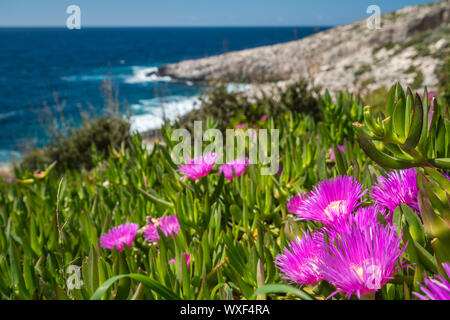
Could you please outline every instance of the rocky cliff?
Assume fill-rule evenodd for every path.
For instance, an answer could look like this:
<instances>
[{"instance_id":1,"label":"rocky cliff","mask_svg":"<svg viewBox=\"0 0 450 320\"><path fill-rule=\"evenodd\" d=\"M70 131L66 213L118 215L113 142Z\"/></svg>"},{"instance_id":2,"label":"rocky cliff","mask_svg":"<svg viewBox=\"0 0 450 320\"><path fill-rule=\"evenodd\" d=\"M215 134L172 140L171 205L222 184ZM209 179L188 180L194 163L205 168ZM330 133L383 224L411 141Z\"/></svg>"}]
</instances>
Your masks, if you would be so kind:
<instances>
[{"instance_id":1,"label":"rocky cliff","mask_svg":"<svg viewBox=\"0 0 450 320\"><path fill-rule=\"evenodd\" d=\"M160 67L159 73L176 79L194 81L207 81L220 80L240 82L264 82L281 86L300 77L307 78L313 88L327 88L331 91L344 90L363 94L383 86L389 87L396 81L419 90L425 84L432 90L438 87L438 69L449 54L450 40L450 1L443 1L419 6L412 6L381 16L381 29L369 29L365 20L327 30L296 41L234 52L202 59L185 61Z\"/></svg>"}]
</instances>

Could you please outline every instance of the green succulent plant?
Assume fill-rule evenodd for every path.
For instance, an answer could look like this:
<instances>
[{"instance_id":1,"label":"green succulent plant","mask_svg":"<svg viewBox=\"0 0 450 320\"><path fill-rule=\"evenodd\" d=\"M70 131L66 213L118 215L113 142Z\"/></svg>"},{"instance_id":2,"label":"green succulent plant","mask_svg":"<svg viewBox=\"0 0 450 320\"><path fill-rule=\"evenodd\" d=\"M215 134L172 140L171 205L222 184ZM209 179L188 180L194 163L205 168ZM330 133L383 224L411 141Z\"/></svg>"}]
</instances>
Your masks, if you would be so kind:
<instances>
[{"instance_id":1,"label":"green succulent plant","mask_svg":"<svg viewBox=\"0 0 450 320\"><path fill-rule=\"evenodd\" d=\"M384 113L375 114L370 106L364 106L364 123L357 122L353 124L357 132L360 145L370 158L383 167L399 169L430 166L443 169L450 169L450 120L448 108L440 107L435 97L429 97L426 87L423 97L413 93L408 87L406 94L399 83L391 88L388 96Z\"/></svg>"}]
</instances>

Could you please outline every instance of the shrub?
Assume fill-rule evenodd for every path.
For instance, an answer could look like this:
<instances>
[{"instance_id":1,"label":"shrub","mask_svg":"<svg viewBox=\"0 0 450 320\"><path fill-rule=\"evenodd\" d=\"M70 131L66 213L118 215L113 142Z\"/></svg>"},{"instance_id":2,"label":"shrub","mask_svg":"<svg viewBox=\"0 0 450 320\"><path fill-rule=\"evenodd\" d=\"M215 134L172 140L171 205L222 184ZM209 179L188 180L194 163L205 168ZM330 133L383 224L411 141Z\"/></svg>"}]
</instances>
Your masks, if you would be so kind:
<instances>
[{"instance_id":1,"label":"shrub","mask_svg":"<svg viewBox=\"0 0 450 320\"><path fill-rule=\"evenodd\" d=\"M215 86L204 95L201 99L201 105L199 109L192 112L182 118L181 123L192 130L193 120L205 120L210 117L217 121L219 129L224 130L228 127L233 127L238 124L243 123L254 124L258 122L263 115L276 118L288 111L305 114L310 114L317 120L321 118L321 112L316 99L308 88L307 82L301 78L297 82L290 84L285 89L277 88L275 93L269 95L262 93L262 97L257 99L249 99L244 93L232 93L228 92L226 86L222 83Z\"/></svg>"},{"instance_id":2,"label":"shrub","mask_svg":"<svg viewBox=\"0 0 450 320\"><path fill-rule=\"evenodd\" d=\"M93 146L99 154L104 157L108 157L110 147L115 148L130 139L130 125L128 121L112 116L110 117L101 117L92 121L85 121L82 127L74 131L69 135L61 135L56 137L53 143L50 144L42 149L35 149L28 154L21 163L21 167L34 171L40 169L57 160L56 170L60 171L67 169L78 169L82 168L91 169L93 165L91 150Z\"/></svg>"}]
</instances>

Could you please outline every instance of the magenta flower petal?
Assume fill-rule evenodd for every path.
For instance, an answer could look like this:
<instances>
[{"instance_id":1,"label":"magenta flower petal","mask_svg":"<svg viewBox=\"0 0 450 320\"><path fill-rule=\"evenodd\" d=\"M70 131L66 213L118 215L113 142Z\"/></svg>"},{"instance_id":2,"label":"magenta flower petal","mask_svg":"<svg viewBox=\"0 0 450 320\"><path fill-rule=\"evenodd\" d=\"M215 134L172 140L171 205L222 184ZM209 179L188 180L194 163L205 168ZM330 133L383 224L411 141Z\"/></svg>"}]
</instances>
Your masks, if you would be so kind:
<instances>
[{"instance_id":1,"label":"magenta flower petal","mask_svg":"<svg viewBox=\"0 0 450 320\"><path fill-rule=\"evenodd\" d=\"M392 221L393 213L398 205L405 204L409 206L418 213L420 212L417 199L418 192L417 181L417 174L414 168L403 170L397 170L389 173L387 177L381 176L379 177L377 183L372 188L371 196L377 204L384 206L390 211L390 222Z\"/></svg>"},{"instance_id":2,"label":"magenta flower petal","mask_svg":"<svg viewBox=\"0 0 450 320\"><path fill-rule=\"evenodd\" d=\"M171 236L173 239L175 234L178 234L180 227L178 220L175 214L174 215L166 216L160 218L153 223L151 217L146 217L149 224L145 227L144 232L144 237L146 241L152 242L156 242L160 237L158 231L158 227L166 237Z\"/></svg>"},{"instance_id":3,"label":"magenta flower petal","mask_svg":"<svg viewBox=\"0 0 450 320\"><path fill-rule=\"evenodd\" d=\"M216 162L217 158L217 153L210 153L203 156L192 159L190 159L188 163L184 165L179 165L178 172L182 173L186 177L190 179L198 179L205 176L209 174Z\"/></svg>"},{"instance_id":4,"label":"magenta flower petal","mask_svg":"<svg viewBox=\"0 0 450 320\"><path fill-rule=\"evenodd\" d=\"M356 181L353 177L347 176L340 176L333 179L320 182L309 194L302 202L294 213L302 220L314 220L322 223L326 225L331 225L340 220L346 219L349 214L361 204L360 200L367 190L362 191L362 185Z\"/></svg>"},{"instance_id":5,"label":"magenta flower petal","mask_svg":"<svg viewBox=\"0 0 450 320\"><path fill-rule=\"evenodd\" d=\"M160 237L156 226L152 223L151 223L145 227L144 232L143 230L144 235L143 235L145 240L150 242L154 242L158 241Z\"/></svg>"},{"instance_id":6,"label":"magenta flower petal","mask_svg":"<svg viewBox=\"0 0 450 320\"><path fill-rule=\"evenodd\" d=\"M344 292L349 299L353 293L359 297L363 294L376 291L383 287L386 282L393 277L394 273L399 269L394 267L405 248L400 249L401 237L397 237L395 226L376 224L368 225L362 228L358 227L356 224L352 224L348 231L341 234L336 233L330 235L331 242L324 242L324 248L321 252L321 256L318 264L318 269L324 280L336 286L338 292Z\"/></svg>"},{"instance_id":7,"label":"magenta flower petal","mask_svg":"<svg viewBox=\"0 0 450 320\"><path fill-rule=\"evenodd\" d=\"M425 295L420 294L416 292L412 292L415 296L422 300L450 300L450 284L443 276L437 275L437 279L427 278L424 279L425 285L419 284L422 291ZM450 263L443 263L442 265L448 277L450 277Z\"/></svg>"},{"instance_id":8,"label":"magenta flower petal","mask_svg":"<svg viewBox=\"0 0 450 320\"><path fill-rule=\"evenodd\" d=\"M322 242L321 240L323 236L320 232L314 232L312 236L307 230L303 235L301 239L297 237L296 240L291 242L288 248L284 248L284 254L277 255L275 262L276 267L283 273L282 278L303 285L312 285L321 279L321 277L317 267Z\"/></svg>"},{"instance_id":9,"label":"magenta flower petal","mask_svg":"<svg viewBox=\"0 0 450 320\"><path fill-rule=\"evenodd\" d=\"M249 167L249 163L248 158L238 158L223 165L219 167L218 171L220 172L218 173L223 173L226 179L233 179L233 172L236 177L238 177L245 173L245 167Z\"/></svg>"},{"instance_id":10,"label":"magenta flower petal","mask_svg":"<svg viewBox=\"0 0 450 320\"><path fill-rule=\"evenodd\" d=\"M335 159L334 148L330 148L329 150L330 156L331 161L335 162ZM341 153L344 152L344 146L340 145L337 146L338 149Z\"/></svg>"},{"instance_id":11,"label":"magenta flower petal","mask_svg":"<svg viewBox=\"0 0 450 320\"><path fill-rule=\"evenodd\" d=\"M362 207L358 208L354 214L348 215L347 219L340 220L335 222L332 226L323 228L331 235L337 232L338 234L351 231L353 224L360 228L362 228L376 224L379 224L378 217L379 212L384 216L385 209L381 206L373 205L374 206Z\"/></svg>"},{"instance_id":12,"label":"magenta flower petal","mask_svg":"<svg viewBox=\"0 0 450 320\"><path fill-rule=\"evenodd\" d=\"M124 250L124 244L130 247L134 240L137 232L139 228L138 224L134 223L127 223L114 227L105 234L99 238L100 243L100 247L113 250L115 246L117 250L120 251Z\"/></svg>"},{"instance_id":13,"label":"magenta flower petal","mask_svg":"<svg viewBox=\"0 0 450 320\"><path fill-rule=\"evenodd\" d=\"M306 198L306 194L301 194L293 197L287 202L286 206L288 211L295 214L298 214L300 206L305 199Z\"/></svg>"},{"instance_id":14,"label":"magenta flower petal","mask_svg":"<svg viewBox=\"0 0 450 320\"><path fill-rule=\"evenodd\" d=\"M176 215L171 215L169 216L165 216L160 218L159 223L159 227L165 236L169 236L174 237L174 234L178 234L180 227L178 220Z\"/></svg>"},{"instance_id":15,"label":"magenta flower petal","mask_svg":"<svg viewBox=\"0 0 450 320\"><path fill-rule=\"evenodd\" d=\"M184 255L187 265L188 270L190 267L190 254L186 253L184 253ZM169 263L176 263L176 258L173 258L169 260Z\"/></svg>"}]
</instances>

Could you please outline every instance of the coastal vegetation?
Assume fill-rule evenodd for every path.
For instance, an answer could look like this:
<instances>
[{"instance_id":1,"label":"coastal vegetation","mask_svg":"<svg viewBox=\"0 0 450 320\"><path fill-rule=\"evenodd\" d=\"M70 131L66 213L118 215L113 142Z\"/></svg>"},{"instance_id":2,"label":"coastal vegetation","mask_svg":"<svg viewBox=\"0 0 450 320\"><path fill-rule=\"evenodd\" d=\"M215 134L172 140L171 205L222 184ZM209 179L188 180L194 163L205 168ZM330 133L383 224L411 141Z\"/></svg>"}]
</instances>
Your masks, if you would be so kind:
<instances>
[{"instance_id":1,"label":"coastal vegetation","mask_svg":"<svg viewBox=\"0 0 450 320\"><path fill-rule=\"evenodd\" d=\"M57 133L47 146L32 150L14 169L14 175L0 179L0 299L93 300L187 299L222 300L363 300L450 300L450 57L449 1L405 9L383 16L383 30L366 29L365 21L330 29L297 41L165 65L150 74L174 80L207 83L218 82L201 97L200 107L150 133L135 132L119 110L118 98L110 84L104 83L105 109L116 109L116 113L86 118L80 127ZM202 121L203 130L212 129L223 134L228 128L243 138L246 155L261 135L267 133L275 145L259 145L259 152L279 150L267 156L277 169L275 174L262 174L267 162L252 162L239 155L238 145L225 151L234 160L223 163L208 147L217 141L202 135L202 155L193 154L181 164L174 158L180 142L178 132L195 133L193 121ZM229 92L226 85L235 80L252 82L247 92Z\"/></svg>"},{"instance_id":2,"label":"coastal vegetation","mask_svg":"<svg viewBox=\"0 0 450 320\"><path fill-rule=\"evenodd\" d=\"M251 102L242 96L227 93L221 86L213 90L192 119L204 121L206 128L269 129L279 129L279 169L276 175L261 175L262 165L238 161L220 166L213 154L178 166L170 156L177 142L171 139L174 130L183 126L189 128L189 117L161 129L161 138L149 151L139 133L129 135L126 121L99 119L42 151L46 161L29 160L15 170L15 178L0 182L0 295L2 299L349 299L417 299L449 297L448 283L450 239L449 218L450 120L448 108L440 95L405 90L397 83L386 93L382 110L367 106L361 98L342 92L332 96L327 91L316 98L301 80L276 99L267 97Z\"/></svg>"}]
</instances>

